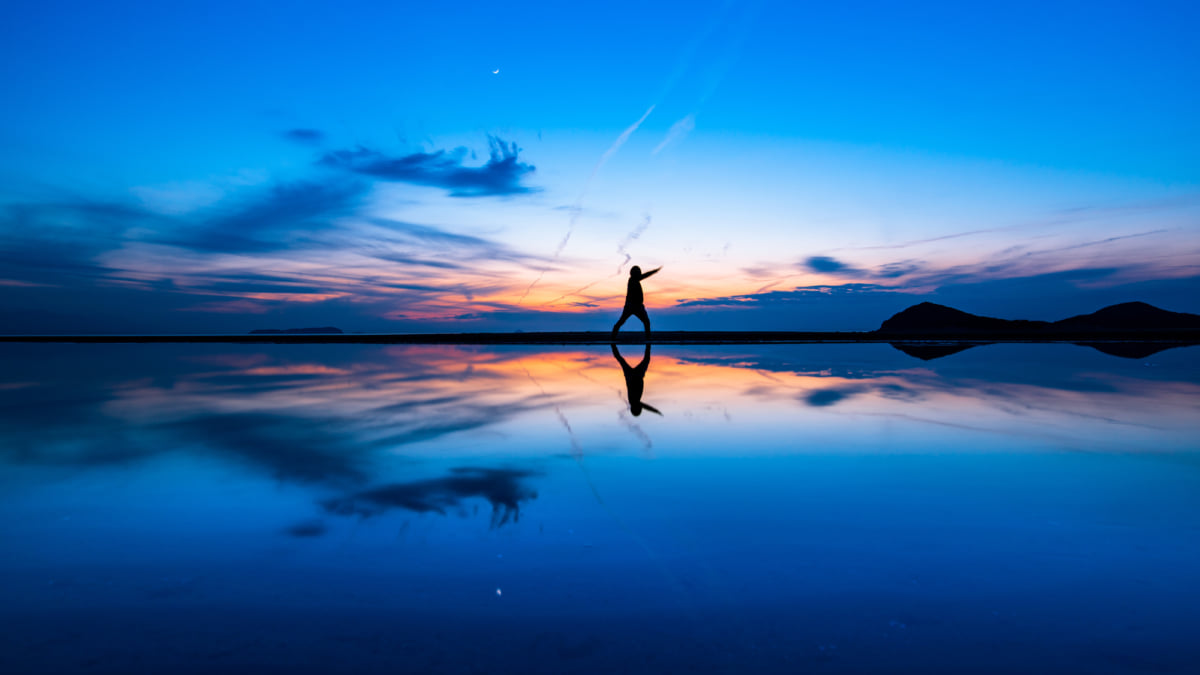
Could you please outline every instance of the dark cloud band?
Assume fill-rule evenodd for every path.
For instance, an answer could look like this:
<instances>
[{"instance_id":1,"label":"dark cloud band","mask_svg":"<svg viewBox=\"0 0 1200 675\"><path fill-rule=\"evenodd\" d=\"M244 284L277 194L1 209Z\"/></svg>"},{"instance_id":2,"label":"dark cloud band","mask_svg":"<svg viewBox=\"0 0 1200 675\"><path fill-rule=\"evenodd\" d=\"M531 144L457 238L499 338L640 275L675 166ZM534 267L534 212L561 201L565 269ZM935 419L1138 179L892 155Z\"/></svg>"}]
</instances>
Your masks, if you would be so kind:
<instances>
[{"instance_id":1,"label":"dark cloud band","mask_svg":"<svg viewBox=\"0 0 1200 675\"><path fill-rule=\"evenodd\" d=\"M431 153L419 152L399 157L391 157L377 150L361 146L352 150L340 150L327 153L318 161L321 165L345 170L377 179L443 188L456 197L506 196L530 193L537 190L524 184L523 180L535 171L535 166L519 160L520 147L494 136L489 136L489 160L481 166L473 167L462 164L468 155L467 149L461 147L450 151L440 150Z\"/></svg>"}]
</instances>

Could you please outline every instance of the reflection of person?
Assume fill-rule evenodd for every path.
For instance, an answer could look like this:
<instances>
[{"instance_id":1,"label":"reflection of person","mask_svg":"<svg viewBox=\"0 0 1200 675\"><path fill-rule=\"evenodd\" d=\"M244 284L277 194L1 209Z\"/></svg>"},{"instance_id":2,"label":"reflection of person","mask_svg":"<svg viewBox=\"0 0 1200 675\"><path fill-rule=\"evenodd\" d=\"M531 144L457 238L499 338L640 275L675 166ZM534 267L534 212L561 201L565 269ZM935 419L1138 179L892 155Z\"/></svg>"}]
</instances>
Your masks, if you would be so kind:
<instances>
[{"instance_id":1,"label":"reflection of person","mask_svg":"<svg viewBox=\"0 0 1200 675\"><path fill-rule=\"evenodd\" d=\"M646 334L650 333L650 321L644 303L644 296L640 281L653 275L661 270L661 266L643 274L639 266L633 266L630 271L625 304L620 318L613 328L613 332L615 335L628 318L636 315L643 323Z\"/></svg>"},{"instance_id":2,"label":"reflection of person","mask_svg":"<svg viewBox=\"0 0 1200 675\"><path fill-rule=\"evenodd\" d=\"M644 380L650 361L651 344L646 344L643 359L637 366L631 367L621 355L616 345L614 343L611 347L614 356L621 366L626 383L630 408L630 412L635 416L640 415L643 408L662 416L660 411L641 401L644 391Z\"/></svg>"}]
</instances>

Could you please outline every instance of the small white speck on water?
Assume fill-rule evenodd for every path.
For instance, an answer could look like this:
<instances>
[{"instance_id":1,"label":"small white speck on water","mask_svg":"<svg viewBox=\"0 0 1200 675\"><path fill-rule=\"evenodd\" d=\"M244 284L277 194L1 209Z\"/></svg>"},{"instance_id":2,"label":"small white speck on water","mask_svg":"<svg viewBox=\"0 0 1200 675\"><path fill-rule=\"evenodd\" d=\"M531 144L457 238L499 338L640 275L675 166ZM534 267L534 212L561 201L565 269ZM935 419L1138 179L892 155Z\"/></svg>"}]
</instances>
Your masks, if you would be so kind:
<instances>
[{"instance_id":1,"label":"small white speck on water","mask_svg":"<svg viewBox=\"0 0 1200 675\"><path fill-rule=\"evenodd\" d=\"M502 590L499 588L496 589L496 595L499 596L497 597L502 596Z\"/></svg>"}]
</instances>

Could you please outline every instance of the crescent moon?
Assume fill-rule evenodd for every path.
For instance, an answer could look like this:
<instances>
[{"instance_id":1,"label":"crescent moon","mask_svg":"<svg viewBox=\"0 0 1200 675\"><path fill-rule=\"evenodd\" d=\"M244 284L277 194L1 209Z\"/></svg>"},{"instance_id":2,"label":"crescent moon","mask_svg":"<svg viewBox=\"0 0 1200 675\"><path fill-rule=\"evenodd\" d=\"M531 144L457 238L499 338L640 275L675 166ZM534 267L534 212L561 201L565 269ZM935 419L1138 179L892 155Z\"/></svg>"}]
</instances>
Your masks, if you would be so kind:
<instances>
[{"instance_id":1,"label":"crescent moon","mask_svg":"<svg viewBox=\"0 0 1200 675\"><path fill-rule=\"evenodd\" d=\"M494 74L499 74L500 70L498 69L496 69L491 72Z\"/></svg>"}]
</instances>

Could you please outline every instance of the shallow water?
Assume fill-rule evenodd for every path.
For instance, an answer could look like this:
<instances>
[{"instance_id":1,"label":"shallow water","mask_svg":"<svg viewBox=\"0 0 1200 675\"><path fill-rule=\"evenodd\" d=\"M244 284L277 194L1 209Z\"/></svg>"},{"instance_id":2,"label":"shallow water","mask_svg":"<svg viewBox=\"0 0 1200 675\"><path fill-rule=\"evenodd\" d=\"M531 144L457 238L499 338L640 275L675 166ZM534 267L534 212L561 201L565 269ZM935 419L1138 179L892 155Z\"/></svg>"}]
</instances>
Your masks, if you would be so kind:
<instances>
[{"instance_id":1,"label":"shallow water","mask_svg":"<svg viewBox=\"0 0 1200 675\"><path fill-rule=\"evenodd\" d=\"M1189 672L1200 657L1200 347L1174 349L1133 361L1070 345L991 345L925 362L882 344L655 348L643 372L641 347L623 347L628 372L607 347L519 348L316 345L6 345L0 353L0 672L205 672L252 668L265 672L547 672L980 672Z\"/></svg>"}]
</instances>

